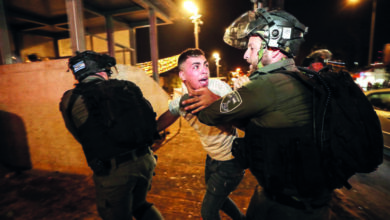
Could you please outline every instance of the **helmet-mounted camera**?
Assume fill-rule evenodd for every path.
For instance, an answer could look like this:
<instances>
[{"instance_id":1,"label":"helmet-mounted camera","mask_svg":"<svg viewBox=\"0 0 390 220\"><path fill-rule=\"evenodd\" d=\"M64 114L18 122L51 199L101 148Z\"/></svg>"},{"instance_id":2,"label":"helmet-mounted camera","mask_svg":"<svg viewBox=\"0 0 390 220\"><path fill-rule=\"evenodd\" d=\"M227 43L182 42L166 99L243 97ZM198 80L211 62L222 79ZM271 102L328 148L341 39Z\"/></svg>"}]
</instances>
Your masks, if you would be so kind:
<instances>
[{"instance_id":1,"label":"helmet-mounted camera","mask_svg":"<svg viewBox=\"0 0 390 220\"><path fill-rule=\"evenodd\" d=\"M293 16L285 11L279 10L267 12L264 8L259 8L255 11L248 11L235 20L226 30L224 37L224 41L229 45L239 49L246 49L249 36L256 35L262 38L266 43L268 47L272 47L280 49L289 56L294 56L300 44L303 40L304 35L307 33L307 28L302 24Z\"/></svg>"},{"instance_id":2,"label":"helmet-mounted camera","mask_svg":"<svg viewBox=\"0 0 390 220\"><path fill-rule=\"evenodd\" d=\"M72 71L75 77L78 81L82 81L84 79L88 76L100 72L106 72L109 77L112 73L110 68L116 65L116 58L112 57L105 54L100 54L93 51L85 51L81 53L77 51L75 56L70 58L68 63L69 67Z\"/></svg>"}]
</instances>

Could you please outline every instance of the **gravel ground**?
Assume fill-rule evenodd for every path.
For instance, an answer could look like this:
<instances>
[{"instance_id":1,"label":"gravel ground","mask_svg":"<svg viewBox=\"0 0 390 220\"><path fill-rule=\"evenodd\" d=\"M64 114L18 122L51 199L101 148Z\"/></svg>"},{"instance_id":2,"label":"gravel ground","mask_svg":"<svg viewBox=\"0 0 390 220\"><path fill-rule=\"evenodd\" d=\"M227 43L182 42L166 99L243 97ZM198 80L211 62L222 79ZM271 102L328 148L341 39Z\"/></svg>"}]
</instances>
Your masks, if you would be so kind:
<instances>
[{"instance_id":1,"label":"gravel ground","mask_svg":"<svg viewBox=\"0 0 390 220\"><path fill-rule=\"evenodd\" d=\"M0 166L0 220L99 220L95 205L95 194L91 175L80 175L34 170L15 172ZM172 134L169 142L157 151L159 157L152 188L148 196L149 201L154 203L167 220L200 219L200 207L204 192L204 165L205 153L202 149L198 139L193 130L184 123L180 126L179 135ZM353 186L351 190L342 189L336 190L331 205L335 220L385 220L390 219L389 169L387 160L385 165L381 166L377 172L371 174L354 176L350 181ZM257 182L248 171L244 179L237 189L231 196L239 208L245 213L247 205ZM226 215L222 214L223 219L229 219Z\"/></svg>"}]
</instances>

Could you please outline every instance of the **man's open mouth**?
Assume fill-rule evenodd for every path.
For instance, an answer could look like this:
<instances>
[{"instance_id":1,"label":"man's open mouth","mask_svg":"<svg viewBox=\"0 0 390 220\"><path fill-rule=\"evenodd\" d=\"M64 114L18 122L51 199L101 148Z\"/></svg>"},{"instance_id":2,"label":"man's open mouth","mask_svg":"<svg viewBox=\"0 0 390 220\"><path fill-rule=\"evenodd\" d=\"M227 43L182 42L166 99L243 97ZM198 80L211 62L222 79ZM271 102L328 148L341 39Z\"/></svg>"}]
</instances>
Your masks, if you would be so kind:
<instances>
[{"instance_id":1,"label":"man's open mouth","mask_svg":"<svg viewBox=\"0 0 390 220\"><path fill-rule=\"evenodd\" d=\"M200 84L203 86L207 86L208 82L208 78L203 78L199 80Z\"/></svg>"}]
</instances>

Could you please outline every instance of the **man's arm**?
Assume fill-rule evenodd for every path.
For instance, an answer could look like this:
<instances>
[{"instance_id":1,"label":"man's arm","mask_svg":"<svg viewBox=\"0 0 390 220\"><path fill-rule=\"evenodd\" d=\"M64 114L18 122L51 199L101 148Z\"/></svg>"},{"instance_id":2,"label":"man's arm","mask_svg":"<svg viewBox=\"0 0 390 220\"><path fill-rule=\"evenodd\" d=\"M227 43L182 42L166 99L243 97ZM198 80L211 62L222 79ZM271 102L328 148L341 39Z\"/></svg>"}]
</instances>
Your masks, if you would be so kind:
<instances>
[{"instance_id":1,"label":"man's arm","mask_svg":"<svg viewBox=\"0 0 390 220\"><path fill-rule=\"evenodd\" d=\"M163 144L166 138L166 135L165 130L163 134L159 133L164 130L174 123L180 116L181 115L176 116L172 114L168 109L167 111L162 114L157 120L157 130L162 138L160 140L156 140L152 146L151 148L154 152L156 151L163 146Z\"/></svg>"},{"instance_id":2,"label":"man's arm","mask_svg":"<svg viewBox=\"0 0 390 220\"><path fill-rule=\"evenodd\" d=\"M160 132L164 130L174 123L180 116L180 115L177 116L172 114L168 109L167 111L162 114L157 120L157 128L158 132Z\"/></svg>"},{"instance_id":3,"label":"man's arm","mask_svg":"<svg viewBox=\"0 0 390 220\"><path fill-rule=\"evenodd\" d=\"M181 103L184 107L185 106L184 110L189 111L193 114L195 114L207 107L220 98L221 97L217 95L212 92L207 88L201 88L199 89L194 91L190 94L191 98L185 100Z\"/></svg>"},{"instance_id":4,"label":"man's arm","mask_svg":"<svg viewBox=\"0 0 390 220\"><path fill-rule=\"evenodd\" d=\"M262 86L249 86L251 87L245 86L224 96L213 103L199 112L197 116L200 121L205 124L210 125L231 124L235 125L238 123L245 125L249 119L256 115L261 114L273 101L272 94L267 93L263 88L268 86L266 85Z\"/></svg>"},{"instance_id":5,"label":"man's arm","mask_svg":"<svg viewBox=\"0 0 390 220\"><path fill-rule=\"evenodd\" d=\"M224 96L232 91L231 87L225 82L215 79L209 80L209 84L207 88L200 88L194 91L191 91L190 96L192 96L190 100L189 98L186 102L180 104L186 107L184 110L189 111L193 114L195 114L207 107L217 100L221 97Z\"/></svg>"}]
</instances>

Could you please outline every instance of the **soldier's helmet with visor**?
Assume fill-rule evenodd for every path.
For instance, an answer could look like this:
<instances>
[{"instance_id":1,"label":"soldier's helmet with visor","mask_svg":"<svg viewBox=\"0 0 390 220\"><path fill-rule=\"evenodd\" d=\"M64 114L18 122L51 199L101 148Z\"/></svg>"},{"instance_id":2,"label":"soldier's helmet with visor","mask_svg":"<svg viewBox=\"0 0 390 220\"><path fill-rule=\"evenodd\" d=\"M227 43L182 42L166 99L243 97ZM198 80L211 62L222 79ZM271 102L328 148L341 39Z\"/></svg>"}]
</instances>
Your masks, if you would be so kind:
<instances>
[{"instance_id":1,"label":"soldier's helmet with visor","mask_svg":"<svg viewBox=\"0 0 390 220\"><path fill-rule=\"evenodd\" d=\"M106 72L109 77L112 73L111 68L116 65L116 60L115 58L105 54L100 54L93 51L88 50L83 52L76 52L76 56L69 58L68 66L72 71L75 77L79 82L86 78L87 76L92 75L99 72Z\"/></svg>"},{"instance_id":2,"label":"soldier's helmet with visor","mask_svg":"<svg viewBox=\"0 0 390 220\"><path fill-rule=\"evenodd\" d=\"M269 48L275 48L279 49L289 57L294 57L298 52L300 45L304 40L304 36L307 32L307 27L299 22L294 16L282 10L277 10L268 12L263 8L259 8L255 11L248 11L235 20L226 30L224 37L224 42L233 47L240 49L247 49L247 42L249 37L255 35L261 37L266 44L265 46Z\"/></svg>"}]
</instances>

